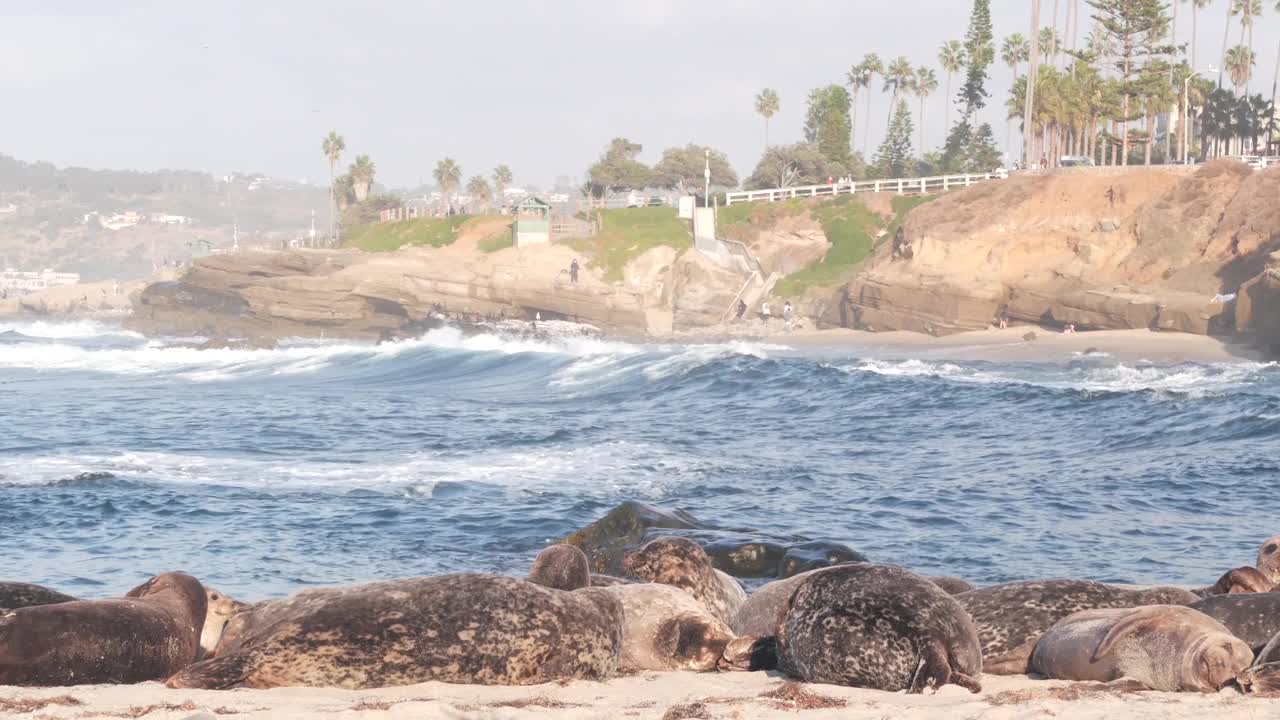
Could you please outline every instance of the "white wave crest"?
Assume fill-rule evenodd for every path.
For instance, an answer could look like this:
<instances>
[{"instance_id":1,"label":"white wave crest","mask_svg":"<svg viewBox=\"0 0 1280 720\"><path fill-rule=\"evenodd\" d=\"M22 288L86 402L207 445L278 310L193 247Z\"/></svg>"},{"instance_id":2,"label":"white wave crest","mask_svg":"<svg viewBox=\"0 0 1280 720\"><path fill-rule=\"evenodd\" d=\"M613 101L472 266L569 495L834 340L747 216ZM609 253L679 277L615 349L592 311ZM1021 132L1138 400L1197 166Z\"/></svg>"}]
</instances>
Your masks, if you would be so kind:
<instances>
[{"instance_id":1,"label":"white wave crest","mask_svg":"<svg viewBox=\"0 0 1280 720\"><path fill-rule=\"evenodd\" d=\"M119 337L142 338L140 334L125 330L119 327L92 320L62 321L24 321L0 320L0 333L12 331L28 337L47 339L76 339L109 336Z\"/></svg>"},{"instance_id":2,"label":"white wave crest","mask_svg":"<svg viewBox=\"0 0 1280 720\"><path fill-rule=\"evenodd\" d=\"M88 473L109 473L120 480L177 485L217 485L285 492L370 490L428 496L448 484L471 483L538 492L573 486L575 493L605 496L620 492L658 498L674 483L700 480L709 468L703 461L648 443L613 442L577 448L556 447L495 450L476 453L416 453L374 462L330 462L289 459L254 459L144 452L125 452L101 455L0 457L0 483L36 486L66 481Z\"/></svg>"},{"instance_id":3,"label":"white wave crest","mask_svg":"<svg viewBox=\"0 0 1280 720\"><path fill-rule=\"evenodd\" d=\"M767 358L769 352L791 350L788 346L764 343L756 343L740 341L732 341L727 343L717 344L702 344L679 347L669 346L662 348L667 352L674 352L669 357L654 363L644 369L644 374L650 381L676 376L720 359L735 356L747 356L763 359Z\"/></svg>"}]
</instances>

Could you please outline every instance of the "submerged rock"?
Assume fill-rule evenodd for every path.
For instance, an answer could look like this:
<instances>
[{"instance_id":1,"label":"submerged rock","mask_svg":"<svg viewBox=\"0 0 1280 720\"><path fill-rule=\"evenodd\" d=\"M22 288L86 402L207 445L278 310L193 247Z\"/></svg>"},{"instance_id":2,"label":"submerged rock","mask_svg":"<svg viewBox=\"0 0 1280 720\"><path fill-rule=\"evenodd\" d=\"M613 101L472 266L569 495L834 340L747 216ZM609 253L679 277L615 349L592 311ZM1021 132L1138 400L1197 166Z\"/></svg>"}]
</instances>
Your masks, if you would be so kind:
<instances>
[{"instance_id":1,"label":"submerged rock","mask_svg":"<svg viewBox=\"0 0 1280 720\"><path fill-rule=\"evenodd\" d=\"M782 535L751 529L723 528L701 521L684 511L659 508L635 501L626 501L592 524L566 537L561 541L579 547L587 556L594 574L623 575L622 559L626 553L646 542L662 536L679 536L689 538L703 547L716 569L739 578L785 578L800 572L847 562L866 561L865 556L841 543Z\"/></svg>"}]
</instances>

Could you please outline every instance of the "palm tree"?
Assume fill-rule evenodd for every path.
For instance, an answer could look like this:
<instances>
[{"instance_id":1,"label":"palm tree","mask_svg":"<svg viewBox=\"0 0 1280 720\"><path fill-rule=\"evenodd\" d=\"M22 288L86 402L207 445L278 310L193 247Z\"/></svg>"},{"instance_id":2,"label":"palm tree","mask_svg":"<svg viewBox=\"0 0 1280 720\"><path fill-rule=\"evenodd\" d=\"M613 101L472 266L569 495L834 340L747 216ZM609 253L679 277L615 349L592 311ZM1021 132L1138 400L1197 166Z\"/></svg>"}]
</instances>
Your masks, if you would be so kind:
<instances>
[{"instance_id":1,"label":"palm tree","mask_svg":"<svg viewBox=\"0 0 1280 720\"><path fill-rule=\"evenodd\" d=\"M364 202L367 198L376 170L375 165L367 155L359 155L353 164L349 165L349 175L351 179L353 191L357 202Z\"/></svg>"},{"instance_id":2,"label":"palm tree","mask_svg":"<svg viewBox=\"0 0 1280 720\"><path fill-rule=\"evenodd\" d=\"M1197 38L1197 23L1198 11L1207 7L1211 0L1190 0L1192 7L1192 26L1193 30L1191 48L1191 64L1194 69L1197 65L1198 61ZM1185 2L1189 0L1179 0Z\"/></svg>"},{"instance_id":3,"label":"palm tree","mask_svg":"<svg viewBox=\"0 0 1280 720\"><path fill-rule=\"evenodd\" d=\"M322 150L329 163L331 183L330 224L330 237L336 237L335 223L336 215L336 195L334 183L334 175L337 163L346 147L344 138L332 130L322 141Z\"/></svg>"},{"instance_id":4,"label":"palm tree","mask_svg":"<svg viewBox=\"0 0 1280 720\"><path fill-rule=\"evenodd\" d=\"M924 154L925 144L925 99L938 89L938 82L935 71L927 66L922 66L917 69L915 78L912 84L912 88L920 101L920 152Z\"/></svg>"},{"instance_id":5,"label":"palm tree","mask_svg":"<svg viewBox=\"0 0 1280 720\"><path fill-rule=\"evenodd\" d=\"M907 89L915 77L915 72L906 56L898 56L888 67L884 72L885 83L884 91L892 90L890 106L890 115L887 122L891 122L893 112L896 108L898 95L901 90Z\"/></svg>"},{"instance_id":6,"label":"palm tree","mask_svg":"<svg viewBox=\"0 0 1280 720\"><path fill-rule=\"evenodd\" d=\"M496 167L493 173L492 177L494 184L495 196L501 203L505 203L505 189L511 185L513 181L513 175L511 170L507 165L503 164Z\"/></svg>"},{"instance_id":7,"label":"palm tree","mask_svg":"<svg viewBox=\"0 0 1280 720\"><path fill-rule=\"evenodd\" d=\"M764 117L765 123L765 150L769 148L768 133L769 119L780 110L780 103L778 95L774 89L766 88L755 96L755 109L757 113Z\"/></svg>"},{"instance_id":8,"label":"palm tree","mask_svg":"<svg viewBox=\"0 0 1280 720\"><path fill-rule=\"evenodd\" d=\"M1224 31L1221 58L1223 69L1227 67L1226 59L1228 48L1228 41L1231 19L1238 11L1237 4L1237 0L1227 0L1227 16ZM1221 88L1224 73L1219 73L1218 83Z\"/></svg>"},{"instance_id":9,"label":"palm tree","mask_svg":"<svg viewBox=\"0 0 1280 720\"><path fill-rule=\"evenodd\" d=\"M1243 45L1238 45L1229 50L1226 56L1226 64L1224 69L1230 74L1232 85L1236 87L1238 96L1242 88L1246 88L1250 80L1253 68L1256 64L1256 57L1252 50Z\"/></svg>"},{"instance_id":10,"label":"palm tree","mask_svg":"<svg viewBox=\"0 0 1280 720\"><path fill-rule=\"evenodd\" d=\"M869 53L864 56L863 60L857 67L861 73L862 81L862 87L868 90L867 95L867 117L864 127L864 150L863 155L864 159L868 157L869 148L870 115L871 99L870 84L875 75L883 74L885 68L877 53Z\"/></svg>"},{"instance_id":11,"label":"palm tree","mask_svg":"<svg viewBox=\"0 0 1280 720\"><path fill-rule=\"evenodd\" d=\"M938 58L941 68L946 74L945 98L947 98L945 106L944 127L950 127L949 114L951 103L951 84L953 75L961 70L965 64L965 53L963 43L957 40L952 40L943 44L940 49ZM1007 48L1012 37L1005 40Z\"/></svg>"},{"instance_id":12,"label":"palm tree","mask_svg":"<svg viewBox=\"0 0 1280 720\"><path fill-rule=\"evenodd\" d=\"M1001 60L1013 70L1014 82L1018 80L1018 68L1021 63L1029 61L1031 48L1029 43L1021 33L1015 33L1005 38L1002 45ZM1008 152L1011 140L1011 125L1006 123L1006 153Z\"/></svg>"},{"instance_id":13,"label":"palm tree","mask_svg":"<svg viewBox=\"0 0 1280 720\"><path fill-rule=\"evenodd\" d=\"M482 176L476 175L469 179L466 188L467 192L471 197L470 211L475 215L477 211L477 205L482 205L487 206L492 198L492 192L488 181Z\"/></svg>"},{"instance_id":14,"label":"palm tree","mask_svg":"<svg viewBox=\"0 0 1280 720\"><path fill-rule=\"evenodd\" d=\"M1060 42L1054 28L1046 27L1040 30L1038 38L1039 51L1042 57L1050 60L1047 64L1052 64L1055 62L1053 58L1054 50Z\"/></svg>"},{"instance_id":15,"label":"palm tree","mask_svg":"<svg viewBox=\"0 0 1280 720\"><path fill-rule=\"evenodd\" d=\"M1262 15L1262 0L1233 0L1238 8L1237 12L1241 15L1241 43L1245 44L1246 29L1248 38L1247 46L1252 52L1253 44L1253 40L1252 31L1254 23L1254 19ZM1248 80L1245 81L1247 86Z\"/></svg>"},{"instance_id":16,"label":"palm tree","mask_svg":"<svg viewBox=\"0 0 1280 720\"><path fill-rule=\"evenodd\" d=\"M446 158L438 162L433 172L433 176L440 189L443 201L451 207L451 197L456 194L461 185L462 175L462 170L452 158Z\"/></svg>"}]
</instances>

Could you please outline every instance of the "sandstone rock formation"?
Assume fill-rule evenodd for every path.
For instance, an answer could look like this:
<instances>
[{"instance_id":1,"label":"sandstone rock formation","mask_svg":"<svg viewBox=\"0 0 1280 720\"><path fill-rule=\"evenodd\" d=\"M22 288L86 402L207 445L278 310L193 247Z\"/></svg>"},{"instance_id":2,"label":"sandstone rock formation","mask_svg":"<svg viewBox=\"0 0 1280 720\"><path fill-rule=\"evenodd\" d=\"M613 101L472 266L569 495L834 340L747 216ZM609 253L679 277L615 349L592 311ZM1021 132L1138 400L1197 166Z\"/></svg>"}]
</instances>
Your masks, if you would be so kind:
<instances>
[{"instance_id":1,"label":"sandstone rock formation","mask_svg":"<svg viewBox=\"0 0 1280 720\"><path fill-rule=\"evenodd\" d=\"M1043 174L1025 174L951 193L914 210L904 222L907 253L894 253L890 243L882 243L862 274L847 286L838 317L842 325L875 330L909 330L939 335L988 327L1003 312L1013 320L1090 329L1148 328L1205 334L1268 330L1268 314L1258 311L1260 301L1269 308L1274 275L1263 274L1267 255L1280 247L1280 167L1257 173L1241 163L1222 160L1197 168L1091 168ZM1220 296L1247 292L1249 299L1223 303Z\"/></svg>"}]
</instances>

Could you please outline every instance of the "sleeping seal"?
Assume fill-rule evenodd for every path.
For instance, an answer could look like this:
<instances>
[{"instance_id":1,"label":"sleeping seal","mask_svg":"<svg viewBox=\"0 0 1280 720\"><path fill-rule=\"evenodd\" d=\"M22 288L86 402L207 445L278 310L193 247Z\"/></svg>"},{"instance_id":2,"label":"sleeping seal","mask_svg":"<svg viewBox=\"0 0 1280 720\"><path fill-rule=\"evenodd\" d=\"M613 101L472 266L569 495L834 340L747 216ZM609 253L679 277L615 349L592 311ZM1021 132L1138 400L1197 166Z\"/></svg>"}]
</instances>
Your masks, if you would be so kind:
<instances>
[{"instance_id":1,"label":"sleeping seal","mask_svg":"<svg viewBox=\"0 0 1280 720\"><path fill-rule=\"evenodd\" d=\"M1025 674L1035 640L1057 621L1075 612L1096 609L1129 608L1144 605L1170 604L1187 605L1199 599L1190 591L1172 587L1134 588L1117 587L1093 581L1057 579L1015 582L977 589L955 596L973 618L981 640L985 671L992 674Z\"/></svg>"},{"instance_id":2,"label":"sleeping seal","mask_svg":"<svg viewBox=\"0 0 1280 720\"><path fill-rule=\"evenodd\" d=\"M581 594L545 588L520 579L486 574L458 574L381 582L342 588L309 590L287 598L254 604L230 620L214 658L194 664L168 679L169 687L221 689L236 687L263 688L301 686L362 689L436 681L488 685L526 685L567 678L604 679L615 673L621 648L623 612L620 601L607 594Z\"/></svg>"},{"instance_id":3,"label":"sleeping seal","mask_svg":"<svg viewBox=\"0 0 1280 720\"><path fill-rule=\"evenodd\" d=\"M982 658L976 627L962 606L936 585L900 567L872 564L850 564L819 570L803 580L790 598L777 641L781 670L799 680L892 691L907 690L914 693L952 683L979 693Z\"/></svg>"},{"instance_id":4,"label":"sleeping seal","mask_svg":"<svg viewBox=\"0 0 1280 720\"><path fill-rule=\"evenodd\" d=\"M682 589L669 585L653 583L618 585L580 590L579 594L600 593L616 597L623 607L623 645L620 664L621 670L632 671L643 670L666 671L675 670L708 671L720 669L758 669L751 666L750 657L755 638L737 638L726 624L710 613L707 608Z\"/></svg>"},{"instance_id":5,"label":"sleeping seal","mask_svg":"<svg viewBox=\"0 0 1280 720\"><path fill-rule=\"evenodd\" d=\"M661 537L647 543L624 557L624 567L629 574L646 582L671 585L687 591L724 623L731 623L739 608L746 599L746 593L737 580L713 567L703 548L693 541L683 537Z\"/></svg>"},{"instance_id":6,"label":"sleeping seal","mask_svg":"<svg viewBox=\"0 0 1280 720\"><path fill-rule=\"evenodd\" d=\"M77 601L21 608L0 617L0 685L57 686L86 684L131 683L162 679L195 661L208 606L205 588L194 577L181 573L165 573L128 592L124 599Z\"/></svg>"},{"instance_id":7,"label":"sleeping seal","mask_svg":"<svg viewBox=\"0 0 1280 720\"><path fill-rule=\"evenodd\" d=\"M14 609L75 601L78 599L39 585L17 582L0 582L0 614Z\"/></svg>"},{"instance_id":8,"label":"sleeping seal","mask_svg":"<svg viewBox=\"0 0 1280 720\"><path fill-rule=\"evenodd\" d=\"M1107 682L1128 676L1153 690L1172 692L1184 691L1217 692L1253 662L1253 653L1247 644L1232 635L1226 627L1202 613L1184 606L1156 605L1127 609L1106 609L1082 611L1062 619L1040 637L1031 656L1030 670L1049 679Z\"/></svg>"}]
</instances>

